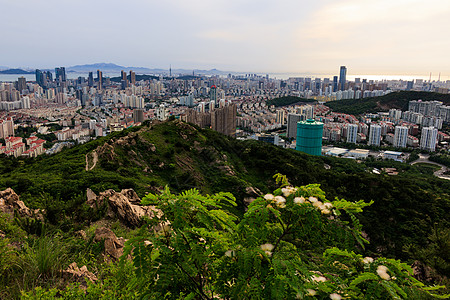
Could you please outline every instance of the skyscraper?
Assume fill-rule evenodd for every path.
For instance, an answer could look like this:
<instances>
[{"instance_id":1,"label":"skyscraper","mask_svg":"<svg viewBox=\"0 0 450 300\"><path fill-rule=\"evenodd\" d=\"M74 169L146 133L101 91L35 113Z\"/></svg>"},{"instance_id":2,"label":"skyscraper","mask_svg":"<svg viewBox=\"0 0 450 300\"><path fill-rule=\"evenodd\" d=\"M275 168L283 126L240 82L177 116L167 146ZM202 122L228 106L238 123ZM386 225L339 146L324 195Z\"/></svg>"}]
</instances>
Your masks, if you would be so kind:
<instances>
[{"instance_id":1,"label":"skyscraper","mask_svg":"<svg viewBox=\"0 0 450 300\"><path fill-rule=\"evenodd\" d=\"M103 81L102 72L103 71L97 70L98 87L99 90L101 90L103 85Z\"/></svg>"},{"instance_id":2,"label":"skyscraper","mask_svg":"<svg viewBox=\"0 0 450 300\"><path fill-rule=\"evenodd\" d=\"M135 85L136 79L135 72L134 72L130 70L130 83L131 85Z\"/></svg>"},{"instance_id":3,"label":"skyscraper","mask_svg":"<svg viewBox=\"0 0 450 300\"><path fill-rule=\"evenodd\" d=\"M89 72L88 79L88 85L89 87L93 87L94 83L93 72Z\"/></svg>"},{"instance_id":4,"label":"skyscraper","mask_svg":"<svg viewBox=\"0 0 450 300\"><path fill-rule=\"evenodd\" d=\"M404 126L396 126L395 129L393 145L394 147L398 147L402 148L406 147L408 131L408 128Z\"/></svg>"},{"instance_id":5,"label":"skyscraper","mask_svg":"<svg viewBox=\"0 0 450 300\"><path fill-rule=\"evenodd\" d=\"M426 150L431 151L435 151L436 143L437 139L438 129L433 127L425 127L421 129L423 130L422 131L420 143L420 148Z\"/></svg>"},{"instance_id":6,"label":"skyscraper","mask_svg":"<svg viewBox=\"0 0 450 300\"><path fill-rule=\"evenodd\" d=\"M27 88L26 80L23 76L19 78L18 79L17 85L17 89L22 95L23 90L26 90Z\"/></svg>"},{"instance_id":7,"label":"skyscraper","mask_svg":"<svg viewBox=\"0 0 450 300\"><path fill-rule=\"evenodd\" d=\"M381 126L379 125L372 124L370 127L369 138L368 145L380 146L381 136Z\"/></svg>"},{"instance_id":8,"label":"skyscraper","mask_svg":"<svg viewBox=\"0 0 450 300\"><path fill-rule=\"evenodd\" d=\"M287 119L287 130L286 134L287 138L296 138L297 134L297 122L303 120L303 116L299 114L288 114Z\"/></svg>"},{"instance_id":9,"label":"skyscraper","mask_svg":"<svg viewBox=\"0 0 450 300\"><path fill-rule=\"evenodd\" d=\"M344 91L345 89L346 80L346 76L347 70L345 66L341 66L340 69L339 85L339 89L340 91Z\"/></svg>"},{"instance_id":10,"label":"skyscraper","mask_svg":"<svg viewBox=\"0 0 450 300\"><path fill-rule=\"evenodd\" d=\"M36 81L39 86L44 87L44 74L41 70L37 69L35 70L36 80Z\"/></svg>"},{"instance_id":11,"label":"skyscraper","mask_svg":"<svg viewBox=\"0 0 450 300\"><path fill-rule=\"evenodd\" d=\"M356 143L357 138L358 126L359 125L353 124L348 124L347 127L347 143Z\"/></svg>"},{"instance_id":12,"label":"skyscraper","mask_svg":"<svg viewBox=\"0 0 450 300\"><path fill-rule=\"evenodd\" d=\"M211 125L212 129L223 134L234 137L236 135L237 113L237 108L236 104L229 104L222 108L220 108L211 112Z\"/></svg>"},{"instance_id":13,"label":"skyscraper","mask_svg":"<svg viewBox=\"0 0 450 300\"><path fill-rule=\"evenodd\" d=\"M65 82L66 80L66 78L65 67L61 67L59 68L55 68L55 77L56 81L61 82Z\"/></svg>"},{"instance_id":14,"label":"skyscraper","mask_svg":"<svg viewBox=\"0 0 450 300\"><path fill-rule=\"evenodd\" d=\"M213 103L214 107L217 106L217 87L214 85L212 85L210 91L210 102Z\"/></svg>"},{"instance_id":15,"label":"skyscraper","mask_svg":"<svg viewBox=\"0 0 450 300\"><path fill-rule=\"evenodd\" d=\"M338 90L338 76L334 76L333 79L333 92L337 92Z\"/></svg>"}]
</instances>

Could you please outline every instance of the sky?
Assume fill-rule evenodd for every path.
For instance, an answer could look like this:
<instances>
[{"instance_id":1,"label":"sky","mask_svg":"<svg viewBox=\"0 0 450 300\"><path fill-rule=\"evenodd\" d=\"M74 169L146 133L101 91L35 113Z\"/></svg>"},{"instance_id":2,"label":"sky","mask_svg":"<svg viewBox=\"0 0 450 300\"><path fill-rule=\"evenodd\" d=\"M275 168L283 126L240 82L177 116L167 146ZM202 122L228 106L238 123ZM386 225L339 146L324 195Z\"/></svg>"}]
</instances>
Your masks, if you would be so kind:
<instances>
[{"instance_id":1,"label":"sky","mask_svg":"<svg viewBox=\"0 0 450 300\"><path fill-rule=\"evenodd\" d=\"M242 72L299 73L331 74L337 73L341 65L346 65L350 74L401 74L410 75L436 73L441 72L443 77L450 77L450 0L444 0L266 0L114 0L0 0L2 37L0 47L0 66L16 67L47 68L104 62L110 62L129 67L167 68L202 69L216 68L221 70Z\"/></svg>"}]
</instances>

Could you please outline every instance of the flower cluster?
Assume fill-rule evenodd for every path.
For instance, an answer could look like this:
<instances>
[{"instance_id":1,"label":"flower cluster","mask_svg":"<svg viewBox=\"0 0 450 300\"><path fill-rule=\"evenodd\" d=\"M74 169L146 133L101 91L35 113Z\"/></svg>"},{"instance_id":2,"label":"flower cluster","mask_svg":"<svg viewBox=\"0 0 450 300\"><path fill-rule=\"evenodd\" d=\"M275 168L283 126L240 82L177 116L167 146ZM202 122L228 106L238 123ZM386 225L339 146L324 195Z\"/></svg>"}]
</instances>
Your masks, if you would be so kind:
<instances>
[{"instance_id":1,"label":"flower cluster","mask_svg":"<svg viewBox=\"0 0 450 300\"><path fill-rule=\"evenodd\" d=\"M375 260L371 257L366 257L363 259L363 263L365 264L369 264L373 262Z\"/></svg>"},{"instance_id":2,"label":"flower cluster","mask_svg":"<svg viewBox=\"0 0 450 300\"><path fill-rule=\"evenodd\" d=\"M267 200L275 202L276 205L281 208L284 208L286 203L286 199L282 196L275 196L271 194L267 194L263 197Z\"/></svg>"},{"instance_id":3,"label":"flower cluster","mask_svg":"<svg viewBox=\"0 0 450 300\"><path fill-rule=\"evenodd\" d=\"M311 196L307 199L302 196L293 198L294 204L311 204L323 214L327 215L331 214L331 211L333 207L333 204L329 202L324 203L319 200L315 197ZM297 190L298 189L290 186L289 187L285 187L281 189L283 196L275 196L272 194L265 194L264 199L271 201L275 203L277 207L282 208L286 207L286 198L296 193Z\"/></svg>"},{"instance_id":4,"label":"flower cluster","mask_svg":"<svg viewBox=\"0 0 450 300\"><path fill-rule=\"evenodd\" d=\"M390 280L390 276L391 275L387 274L388 268L386 266L380 265L377 267L377 271L376 271L378 275L381 278L385 280Z\"/></svg>"},{"instance_id":5,"label":"flower cluster","mask_svg":"<svg viewBox=\"0 0 450 300\"><path fill-rule=\"evenodd\" d=\"M297 190L298 189L290 186L288 187L282 188L281 190L283 194L285 197L289 197L290 195L295 193Z\"/></svg>"},{"instance_id":6,"label":"flower cluster","mask_svg":"<svg viewBox=\"0 0 450 300\"><path fill-rule=\"evenodd\" d=\"M272 254L272 250L274 249L274 245L270 244L271 243L267 243L265 244L264 244L260 246L263 251L270 257Z\"/></svg>"},{"instance_id":7,"label":"flower cluster","mask_svg":"<svg viewBox=\"0 0 450 300\"><path fill-rule=\"evenodd\" d=\"M340 294L334 293L329 295L330 299L335 300L341 300L342 298L342 296L338 295Z\"/></svg>"}]
</instances>

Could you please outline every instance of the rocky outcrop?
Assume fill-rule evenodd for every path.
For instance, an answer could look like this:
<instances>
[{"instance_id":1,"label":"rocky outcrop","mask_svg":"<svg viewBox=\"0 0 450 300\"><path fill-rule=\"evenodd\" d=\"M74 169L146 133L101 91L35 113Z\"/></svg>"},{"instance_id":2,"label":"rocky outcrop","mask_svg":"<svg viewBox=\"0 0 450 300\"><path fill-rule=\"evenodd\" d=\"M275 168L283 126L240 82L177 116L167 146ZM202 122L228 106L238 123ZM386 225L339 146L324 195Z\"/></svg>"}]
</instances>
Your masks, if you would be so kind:
<instances>
[{"instance_id":1,"label":"rocky outcrop","mask_svg":"<svg viewBox=\"0 0 450 300\"><path fill-rule=\"evenodd\" d=\"M244 197L244 202L248 205L252 202L257 198L262 195L261 191L259 189L249 186L251 187L246 187L245 191L247 197Z\"/></svg>"},{"instance_id":2,"label":"rocky outcrop","mask_svg":"<svg viewBox=\"0 0 450 300\"><path fill-rule=\"evenodd\" d=\"M90 281L94 283L94 282L98 280L96 276L91 272L89 272L86 266L82 266L81 268L78 267L76 262L72 262L66 270L62 271L62 274L63 278L71 282L75 282L80 283L81 288L86 289L87 287L87 282Z\"/></svg>"},{"instance_id":3,"label":"rocky outcrop","mask_svg":"<svg viewBox=\"0 0 450 300\"><path fill-rule=\"evenodd\" d=\"M118 238L111 229L104 227L96 228L94 240L98 242L104 241L105 254L107 259L118 260L123 253L123 249L125 241L123 238Z\"/></svg>"},{"instance_id":4,"label":"rocky outcrop","mask_svg":"<svg viewBox=\"0 0 450 300\"><path fill-rule=\"evenodd\" d=\"M126 225L132 227L139 227L142 223L142 218L147 217L152 218L161 214L161 211L154 206L144 206L140 205L141 201L133 189L124 189L119 193L111 189L101 193L97 196L91 191L89 189L87 193L88 197L87 204L92 207L99 208L106 204L107 206L107 216L111 218L117 218Z\"/></svg>"},{"instance_id":5,"label":"rocky outcrop","mask_svg":"<svg viewBox=\"0 0 450 300\"><path fill-rule=\"evenodd\" d=\"M43 220L43 216L42 211L38 209L34 210L29 209L24 203L24 202L20 200L18 195L10 188L5 189L7 190L0 191L0 211L9 215L14 216L14 212L15 213L22 217L34 217Z\"/></svg>"}]
</instances>

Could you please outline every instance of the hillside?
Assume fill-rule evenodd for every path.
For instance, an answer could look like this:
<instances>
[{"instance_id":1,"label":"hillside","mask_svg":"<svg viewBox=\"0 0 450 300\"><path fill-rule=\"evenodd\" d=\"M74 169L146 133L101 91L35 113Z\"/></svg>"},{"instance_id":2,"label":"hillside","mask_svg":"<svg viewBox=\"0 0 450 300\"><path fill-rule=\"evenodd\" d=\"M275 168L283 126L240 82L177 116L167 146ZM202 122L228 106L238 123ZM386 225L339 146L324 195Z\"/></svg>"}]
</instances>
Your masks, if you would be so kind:
<instances>
[{"instance_id":1,"label":"hillside","mask_svg":"<svg viewBox=\"0 0 450 300\"><path fill-rule=\"evenodd\" d=\"M450 94L442 94L430 92L402 91L400 92L393 92L381 97L374 97L359 99L349 99L327 102L326 105L336 112L358 115L365 113L375 113L379 111L387 111L392 108L404 110L408 110L408 102L412 100L417 100L421 99L425 101L437 100L441 101L445 104L450 104Z\"/></svg>"},{"instance_id":2,"label":"hillside","mask_svg":"<svg viewBox=\"0 0 450 300\"><path fill-rule=\"evenodd\" d=\"M360 217L371 242L369 249L393 257L412 259L412 253L405 246L426 247L431 241L427 238L434 227L448 228L448 218L450 182L436 178L422 167L391 162L373 161L358 163L350 160L326 157L314 157L292 150L287 150L268 144L255 141L239 141L210 130L205 130L177 121L160 123L149 123L145 126L133 128L69 149L50 157L43 156L30 160L14 159L3 157L0 164L0 189L13 188L30 208L45 208L50 221L57 225L69 215L77 219L81 218L86 189L90 188L97 193L110 189L118 190L132 188L142 197L148 192L156 192L167 184L174 193L196 187L203 193L230 192L237 198L238 207L234 213L243 214L245 197L254 197L258 190L263 193L275 187L272 177L277 173L286 174L292 183L298 185L318 183L331 199L338 197L353 201L363 200L376 202ZM399 176L375 175L370 172L372 167L394 166L400 170ZM324 168L324 164L331 166L329 170Z\"/></svg>"},{"instance_id":3,"label":"hillside","mask_svg":"<svg viewBox=\"0 0 450 300\"><path fill-rule=\"evenodd\" d=\"M294 104L307 103L314 103L317 101L313 99L309 99L293 96L282 96L284 97L275 98L268 101L266 102L267 106L269 106L274 105L275 107L286 106Z\"/></svg>"}]
</instances>

